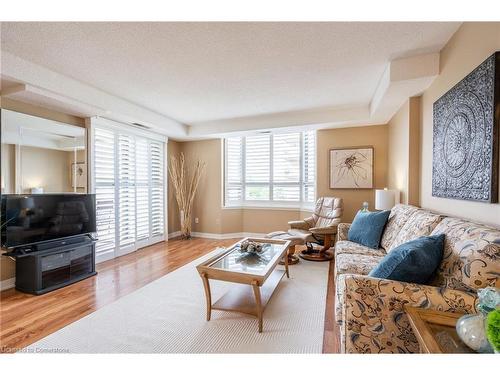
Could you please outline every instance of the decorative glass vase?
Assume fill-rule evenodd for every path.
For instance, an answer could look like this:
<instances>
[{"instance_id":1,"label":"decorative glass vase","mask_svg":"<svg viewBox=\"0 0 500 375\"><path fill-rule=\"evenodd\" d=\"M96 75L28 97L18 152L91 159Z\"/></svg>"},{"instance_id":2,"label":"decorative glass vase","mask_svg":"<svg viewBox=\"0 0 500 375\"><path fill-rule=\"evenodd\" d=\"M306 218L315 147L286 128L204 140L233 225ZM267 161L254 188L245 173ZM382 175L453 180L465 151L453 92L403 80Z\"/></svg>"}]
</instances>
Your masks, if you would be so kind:
<instances>
[{"instance_id":1,"label":"decorative glass vase","mask_svg":"<svg viewBox=\"0 0 500 375\"><path fill-rule=\"evenodd\" d=\"M369 203L365 201L366 202L363 202L361 211L364 212L369 212Z\"/></svg>"},{"instance_id":2,"label":"decorative glass vase","mask_svg":"<svg viewBox=\"0 0 500 375\"><path fill-rule=\"evenodd\" d=\"M456 326L457 333L463 342L472 349L481 353L493 353L493 350L486 336L486 317L489 312L494 310L500 303L500 289L489 287L478 291L479 302L476 306L478 313L465 315L458 319Z\"/></svg>"}]
</instances>

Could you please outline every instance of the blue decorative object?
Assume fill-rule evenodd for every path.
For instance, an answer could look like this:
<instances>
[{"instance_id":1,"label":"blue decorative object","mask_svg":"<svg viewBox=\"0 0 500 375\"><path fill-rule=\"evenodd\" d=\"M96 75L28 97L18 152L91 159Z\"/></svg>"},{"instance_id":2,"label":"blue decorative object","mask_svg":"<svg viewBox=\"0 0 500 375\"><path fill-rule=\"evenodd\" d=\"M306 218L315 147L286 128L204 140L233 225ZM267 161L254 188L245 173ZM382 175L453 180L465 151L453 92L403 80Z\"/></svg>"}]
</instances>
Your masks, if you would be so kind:
<instances>
[{"instance_id":1,"label":"blue decorative object","mask_svg":"<svg viewBox=\"0 0 500 375\"><path fill-rule=\"evenodd\" d=\"M500 308L500 289L493 287L486 287L488 288L480 289L478 292L479 301L477 305L477 309L482 312L486 315L490 312L496 309Z\"/></svg>"},{"instance_id":2,"label":"blue decorative object","mask_svg":"<svg viewBox=\"0 0 500 375\"><path fill-rule=\"evenodd\" d=\"M486 333L486 318L488 313L500 307L500 289L492 287L487 287L478 291L478 295L479 301L476 306L478 313L465 315L458 319L456 326L457 334L465 344L475 351L482 353L493 353L493 349L488 341Z\"/></svg>"},{"instance_id":3,"label":"blue decorative object","mask_svg":"<svg viewBox=\"0 0 500 375\"><path fill-rule=\"evenodd\" d=\"M391 250L369 274L369 276L411 283L426 284L432 276L442 260L445 234L435 235L436 236L423 237L407 242Z\"/></svg>"},{"instance_id":4,"label":"blue decorative object","mask_svg":"<svg viewBox=\"0 0 500 375\"><path fill-rule=\"evenodd\" d=\"M381 237L391 211L382 211L372 212L358 211L358 212L351 225L348 234L348 240L358 243L371 248L379 248Z\"/></svg>"}]
</instances>

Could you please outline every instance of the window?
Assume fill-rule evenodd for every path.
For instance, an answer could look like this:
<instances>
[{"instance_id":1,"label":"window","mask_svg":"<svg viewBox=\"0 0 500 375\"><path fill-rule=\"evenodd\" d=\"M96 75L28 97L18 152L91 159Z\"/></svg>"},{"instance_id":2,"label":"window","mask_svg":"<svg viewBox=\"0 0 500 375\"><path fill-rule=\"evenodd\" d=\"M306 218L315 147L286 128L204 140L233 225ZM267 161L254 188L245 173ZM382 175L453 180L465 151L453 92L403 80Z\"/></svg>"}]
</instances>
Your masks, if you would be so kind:
<instances>
[{"instance_id":1,"label":"window","mask_svg":"<svg viewBox=\"0 0 500 375\"><path fill-rule=\"evenodd\" d=\"M164 240L164 142L136 134L112 128L96 126L93 132L93 145L94 187L96 195L97 225L98 241L96 245L96 253L98 260L103 260L128 253L142 247Z\"/></svg>"},{"instance_id":2,"label":"window","mask_svg":"<svg viewBox=\"0 0 500 375\"><path fill-rule=\"evenodd\" d=\"M224 197L226 206L267 205L299 206L313 203L315 199L315 176L316 164L315 131L289 133L263 134L244 137L234 137L226 138L224 143L225 151L225 179L224 183L225 191Z\"/></svg>"}]
</instances>

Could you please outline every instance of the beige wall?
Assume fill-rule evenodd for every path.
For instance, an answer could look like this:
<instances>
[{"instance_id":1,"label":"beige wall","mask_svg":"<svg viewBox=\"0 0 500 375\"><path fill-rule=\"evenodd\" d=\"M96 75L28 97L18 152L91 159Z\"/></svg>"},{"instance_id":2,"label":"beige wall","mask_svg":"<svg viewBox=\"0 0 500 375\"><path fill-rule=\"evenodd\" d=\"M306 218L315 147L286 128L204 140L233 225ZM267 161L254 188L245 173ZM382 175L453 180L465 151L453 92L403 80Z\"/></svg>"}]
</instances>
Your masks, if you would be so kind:
<instances>
[{"instance_id":1,"label":"beige wall","mask_svg":"<svg viewBox=\"0 0 500 375\"><path fill-rule=\"evenodd\" d=\"M408 199L407 203L412 205L419 206L420 204L420 167L421 159L420 154L421 140L420 136L421 118L421 97L416 97L414 98L410 98L409 137L409 151L408 184Z\"/></svg>"},{"instance_id":2,"label":"beige wall","mask_svg":"<svg viewBox=\"0 0 500 375\"><path fill-rule=\"evenodd\" d=\"M301 216L300 210L278 210L256 209L242 209L243 219L243 225L242 230L243 232L258 233L268 233L273 231L284 230L288 229L288 221L297 220L310 215Z\"/></svg>"},{"instance_id":3,"label":"beige wall","mask_svg":"<svg viewBox=\"0 0 500 375\"><path fill-rule=\"evenodd\" d=\"M45 193L49 193L72 192L70 176L70 170L68 164L68 157L74 154L69 152L28 146L21 146L21 168L23 193L30 193L32 187L43 187Z\"/></svg>"},{"instance_id":4,"label":"beige wall","mask_svg":"<svg viewBox=\"0 0 500 375\"><path fill-rule=\"evenodd\" d=\"M500 50L500 23L464 23L441 52L440 67L440 74L422 97L421 162L421 206L446 214L470 219L498 226L500 225L500 204L491 204L432 197L432 158L433 136L433 103L494 52Z\"/></svg>"},{"instance_id":5,"label":"beige wall","mask_svg":"<svg viewBox=\"0 0 500 375\"><path fill-rule=\"evenodd\" d=\"M409 101L406 101L396 114L393 117L388 124L389 151L388 158L388 188L397 190L400 195L400 202L407 203L408 197L408 170L409 156L408 152L409 136Z\"/></svg>"},{"instance_id":6,"label":"beige wall","mask_svg":"<svg viewBox=\"0 0 500 375\"><path fill-rule=\"evenodd\" d=\"M168 195L167 193L168 225L168 233L172 233L180 230L180 224L177 203L175 199L175 195L173 186L171 182L170 176L168 176L168 183L167 187ZM172 155L178 155L180 152L180 148L181 144L178 142L169 140L167 144L167 158L166 163L169 163L170 159Z\"/></svg>"},{"instance_id":7,"label":"beige wall","mask_svg":"<svg viewBox=\"0 0 500 375\"><path fill-rule=\"evenodd\" d=\"M336 129L327 129L318 131L317 136L317 196L333 196L343 198L344 204L343 222L351 222L357 212L361 207L364 201L369 202L370 209L374 209L374 189L329 189L329 150L333 148L340 148L362 146L374 146L374 188L380 189L387 186L388 142L388 125L378 125L374 126L356 127Z\"/></svg>"},{"instance_id":8,"label":"beige wall","mask_svg":"<svg viewBox=\"0 0 500 375\"><path fill-rule=\"evenodd\" d=\"M420 97L414 97L405 102L399 110L393 117L388 124L389 153L388 156L388 188L397 190L399 193L400 202L406 204L419 205L419 188L420 184L419 177L420 165L419 167L420 155Z\"/></svg>"},{"instance_id":9,"label":"beige wall","mask_svg":"<svg viewBox=\"0 0 500 375\"><path fill-rule=\"evenodd\" d=\"M196 232L222 233L222 227L221 188L221 141L217 139L200 141L186 142L182 143L182 151L184 152L188 165L193 164L196 160L201 160L206 163L206 168L200 180L199 189L194 201L193 220L198 217L199 223L193 223L192 230Z\"/></svg>"}]
</instances>

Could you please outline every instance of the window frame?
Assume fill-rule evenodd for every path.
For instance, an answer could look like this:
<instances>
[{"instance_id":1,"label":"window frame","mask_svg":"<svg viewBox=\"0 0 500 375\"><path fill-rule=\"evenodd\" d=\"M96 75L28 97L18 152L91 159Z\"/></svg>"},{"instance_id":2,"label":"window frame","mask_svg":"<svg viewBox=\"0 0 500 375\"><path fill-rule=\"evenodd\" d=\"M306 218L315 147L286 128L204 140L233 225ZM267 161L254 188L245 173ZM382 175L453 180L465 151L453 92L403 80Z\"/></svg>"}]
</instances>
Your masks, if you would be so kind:
<instances>
[{"instance_id":1,"label":"window frame","mask_svg":"<svg viewBox=\"0 0 500 375\"><path fill-rule=\"evenodd\" d=\"M223 162L222 185L222 209L236 209L245 208L258 209L260 208L265 209L270 208L288 210L311 210L314 206L317 192L316 188L317 164L317 134L316 130L304 130L306 131L278 132L270 132L270 174L269 183L246 182L246 138L260 134L251 134L238 137L227 137L223 138L222 147ZM299 182L274 182L274 136L281 134L289 134L291 133L299 133L300 137L299 148L300 146L299 157L300 168ZM229 186L240 186L240 184L229 183L227 178L228 166L228 151L227 142L228 138L241 138L241 151L240 155L241 171L241 200L235 201L228 201L226 192ZM314 191L314 198L312 202L305 202L305 189L306 185L311 185L305 179L306 175L304 136L305 132L312 132L314 135L314 174L315 176L313 185ZM298 201L274 200L274 189L275 185L284 186L299 186L300 190L300 197ZM269 200L246 200L246 186L264 186L269 186Z\"/></svg>"}]
</instances>

